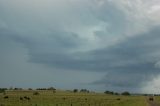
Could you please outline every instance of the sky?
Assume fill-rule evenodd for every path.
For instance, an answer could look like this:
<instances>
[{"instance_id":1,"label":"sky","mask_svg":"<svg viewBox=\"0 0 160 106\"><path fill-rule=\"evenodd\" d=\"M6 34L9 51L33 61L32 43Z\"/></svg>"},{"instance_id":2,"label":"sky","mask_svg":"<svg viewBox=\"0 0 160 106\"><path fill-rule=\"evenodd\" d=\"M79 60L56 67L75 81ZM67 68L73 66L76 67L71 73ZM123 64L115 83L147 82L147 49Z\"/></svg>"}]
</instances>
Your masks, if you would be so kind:
<instances>
[{"instance_id":1,"label":"sky","mask_svg":"<svg viewBox=\"0 0 160 106\"><path fill-rule=\"evenodd\" d=\"M0 87L15 87L30 88L49 87L53 86L60 89L72 89L76 88L80 89L84 88L95 91L101 91L110 90L119 92L126 91L144 93L160 93L160 15L160 0L0 0Z\"/></svg>"}]
</instances>

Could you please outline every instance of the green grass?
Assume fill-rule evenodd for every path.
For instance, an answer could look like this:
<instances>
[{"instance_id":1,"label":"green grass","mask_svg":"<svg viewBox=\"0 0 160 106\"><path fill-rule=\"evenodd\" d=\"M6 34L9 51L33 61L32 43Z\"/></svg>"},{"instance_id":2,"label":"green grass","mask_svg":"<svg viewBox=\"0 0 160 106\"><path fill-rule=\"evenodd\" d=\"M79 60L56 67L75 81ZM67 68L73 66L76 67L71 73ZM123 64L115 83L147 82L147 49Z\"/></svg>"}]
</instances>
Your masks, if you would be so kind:
<instances>
[{"instance_id":1,"label":"green grass","mask_svg":"<svg viewBox=\"0 0 160 106\"><path fill-rule=\"evenodd\" d=\"M108 95L97 93L79 93L63 92L61 91L54 93L51 91L37 91L41 94L39 95L33 95L33 92L35 91L7 91L5 95L1 94L0 95L0 105L3 104L6 106L147 106L146 98L142 96L122 96ZM23 96L27 96L31 98L31 100L20 100L20 97L25 97ZM2 98L6 95L10 97L7 99ZM117 100L117 98L120 98L120 100Z\"/></svg>"},{"instance_id":2,"label":"green grass","mask_svg":"<svg viewBox=\"0 0 160 106\"><path fill-rule=\"evenodd\" d=\"M160 96L155 96L154 98L157 104L158 103L160 106Z\"/></svg>"}]
</instances>

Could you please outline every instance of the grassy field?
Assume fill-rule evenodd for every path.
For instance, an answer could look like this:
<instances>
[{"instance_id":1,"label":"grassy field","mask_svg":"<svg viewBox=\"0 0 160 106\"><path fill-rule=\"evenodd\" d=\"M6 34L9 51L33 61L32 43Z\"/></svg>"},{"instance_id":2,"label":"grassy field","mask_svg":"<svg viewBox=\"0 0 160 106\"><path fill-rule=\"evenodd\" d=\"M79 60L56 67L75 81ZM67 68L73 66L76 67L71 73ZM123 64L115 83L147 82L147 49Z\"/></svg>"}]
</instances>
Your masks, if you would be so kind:
<instances>
[{"instance_id":1,"label":"grassy field","mask_svg":"<svg viewBox=\"0 0 160 106\"><path fill-rule=\"evenodd\" d=\"M34 94L32 93L36 91L26 91L22 90L24 91L7 91L5 95L2 92L0 95L0 106L148 106L147 102L146 101L146 97L140 96L123 96L109 95L97 93L79 93L65 92L59 91L55 93L52 92L54 91L38 91L39 93L39 95L32 95ZM30 100L24 98L25 96L29 98ZM8 95L8 98L4 98L5 96L7 97ZM22 97L21 99L20 101L20 97Z\"/></svg>"},{"instance_id":2,"label":"grassy field","mask_svg":"<svg viewBox=\"0 0 160 106\"><path fill-rule=\"evenodd\" d=\"M156 102L159 106L160 104L160 96L156 96L155 99Z\"/></svg>"}]
</instances>

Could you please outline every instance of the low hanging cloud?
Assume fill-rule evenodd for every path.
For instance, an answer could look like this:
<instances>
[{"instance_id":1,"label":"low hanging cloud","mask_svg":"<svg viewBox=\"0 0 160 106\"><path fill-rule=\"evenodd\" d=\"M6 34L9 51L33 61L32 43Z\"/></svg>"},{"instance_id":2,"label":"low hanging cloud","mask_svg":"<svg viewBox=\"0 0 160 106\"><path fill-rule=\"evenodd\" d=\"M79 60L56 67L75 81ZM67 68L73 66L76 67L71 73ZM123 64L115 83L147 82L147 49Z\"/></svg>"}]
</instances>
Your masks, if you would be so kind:
<instances>
[{"instance_id":1,"label":"low hanging cloud","mask_svg":"<svg viewBox=\"0 0 160 106\"><path fill-rule=\"evenodd\" d=\"M4 39L6 38L22 45L28 52L28 63L35 63L45 65L46 67L55 68L61 70L73 70L81 72L94 72L107 74L103 77L96 81L91 84L97 84L104 85L107 87L118 89L123 88L134 89L144 87L145 83L151 80L159 74L160 60L159 36L160 32L160 20L159 12L160 2L156 0L151 1L147 0L136 0L132 1L128 0L122 1L112 0L88 0L84 1L76 0L62 0L60 1L56 0L52 1L48 0L44 1L43 0L27 1L18 0L12 1L6 1L2 0L0 3L0 13L2 14L0 17L0 38Z\"/></svg>"},{"instance_id":2,"label":"low hanging cloud","mask_svg":"<svg viewBox=\"0 0 160 106\"><path fill-rule=\"evenodd\" d=\"M158 77L160 73L159 68L160 54L159 56L160 51L159 44L159 33L160 33L159 29L160 27L156 27L151 30L151 31L138 36L132 37L125 41L115 46L110 47L110 48L105 50L105 49L99 51L93 52L95 53L97 57L102 57L105 61L101 62L105 64L107 72L106 76L100 80L93 83L97 84L103 84L107 86L105 87L113 88L117 90L121 88L129 88L134 91L134 89L142 88L147 84L145 83L149 82ZM112 59L104 59L108 57Z\"/></svg>"},{"instance_id":3,"label":"low hanging cloud","mask_svg":"<svg viewBox=\"0 0 160 106\"><path fill-rule=\"evenodd\" d=\"M130 90L143 87L144 86L146 82L150 81L155 77L160 74L159 69L160 54L159 39L159 33L160 33L159 29L160 27L157 26L150 31L146 33L132 37L130 37L124 41L115 45L106 48L93 50L92 51L78 52L72 52L68 49L73 49L80 42L75 42L78 38L73 34L68 34L72 37L71 38L64 42L63 39L57 38L55 34L53 41L52 39L48 40L45 42L44 38L42 41L38 42L36 40L30 39L26 40L26 38L24 39L20 39L16 38L17 43L18 42L23 42L26 47L28 47L29 53L29 58L30 56L29 62L38 63L42 64L59 69L71 70L84 71L93 71L101 73L102 72L106 72L106 76L100 80L98 81L93 82L93 84L97 84L106 85L106 87L113 88L117 90L124 87L130 89ZM51 40L52 44L49 42Z\"/></svg>"}]
</instances>

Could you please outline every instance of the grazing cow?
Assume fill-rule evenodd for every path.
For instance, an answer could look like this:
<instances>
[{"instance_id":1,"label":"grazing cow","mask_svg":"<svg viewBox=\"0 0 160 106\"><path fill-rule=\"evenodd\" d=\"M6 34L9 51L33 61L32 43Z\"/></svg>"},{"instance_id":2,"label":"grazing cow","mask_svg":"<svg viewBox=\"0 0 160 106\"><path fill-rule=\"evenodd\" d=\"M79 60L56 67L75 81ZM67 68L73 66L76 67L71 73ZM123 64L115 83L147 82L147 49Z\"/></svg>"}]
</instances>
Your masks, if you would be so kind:
<instances>
[{"instance_id":1,"label":"grazing cow","mask_svg":"<svg viewBox=\"0 0 160 106\"><path fill-rule=\"evenodd\" d=\"M28 100L30 100L29 96L27 99Z\"/></svg>"},{"instance_id":2,"label":"grazing cow","mask_svg":"<svg viewBox=\"0 0 160 106\"><path fill-rule=\"evenodd\" d=\"M117 100L120 100L120 98L117 98Z\"/></svg>"},{"instance_id":3,"label":"grazing cow","mask_svg":"<svg viewBox=\"0 0 160 106\"><path fill-rule=\"evenodd\" d=\"M24 96L24 99L29 100L30 100L30 98L26 96Z\"/></svg>"},{"instance_id":4,"label":"grazing cow","mask_svg":"<svg viewBox=\"0 0 160 106\"><path fill-rule=\"evenodd\" d=\"M24 95L24 99L27 99L29 97L25 96Z\"/></svg>"},{"instance_id":5,"label":"grazing cow","mask_svg":"<svg viewBox=\"0 0 160 106\"><path fill-rule=\"evenodd\" d=\"M9 97L8 96L4 96L4 99L8 99Z\"/></svg>"},{"instance_id":6,"label":"grazing cow","mask_svg":"<svg viewBox=\"0 0 160 106\"><path fill-rule=\"evenodd\" d=\"M151 101L154 101L154 98L153 97L149 97L150 102Z\"/></svg>"},{"instance_id":7,"label":"grazing cow","mask_svg":"<svg viewBox=\"0 0 160 106\"><path fill-rule=\"evenodd\" d=\"M23 100L23 97L20 97L20 100Z\"/></svg>"},{"instance_id":8,"label":"grazing cow","mask_svg":"<svg viewBox=\"0 0 160 106\"><path fill-rule=\"evenodd\" d=\"M65 97L62 98L65 102L66 98Z\"/></svg>"}]
</instances>

